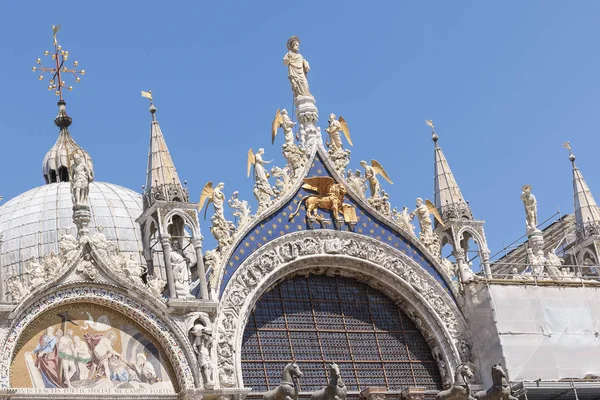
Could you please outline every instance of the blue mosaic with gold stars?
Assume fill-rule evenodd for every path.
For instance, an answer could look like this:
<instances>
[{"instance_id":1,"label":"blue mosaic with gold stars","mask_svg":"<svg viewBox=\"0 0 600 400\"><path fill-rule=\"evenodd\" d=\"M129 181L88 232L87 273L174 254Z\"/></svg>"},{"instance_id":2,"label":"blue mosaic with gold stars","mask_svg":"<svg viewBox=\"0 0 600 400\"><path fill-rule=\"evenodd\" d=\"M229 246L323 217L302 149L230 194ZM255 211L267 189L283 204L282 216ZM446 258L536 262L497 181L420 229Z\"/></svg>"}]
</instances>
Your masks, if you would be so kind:
<instances>
[{"instance_id":1,"label":"blue mosaic with gold stars","mask_svg":"<svg viewBox=\"0 0 600 400\"><path fill-rule=\"evenodd\" d=\"M221 285L220 292L222 294L232 275L247 257L262 246L273 240L286 234L304 230L310 230L306 217L305 207L301 206L297 215L289 222L288 217L296 210L299 202L304 196L314 194L314 192L301 188L294 197L278 211L257 224L238 245L227 264ZM359 205L351 197L346 196L344 202L354 205L358 222L355 228L354 232L373 238L395 248L413 259L442 285L448 292L452 298L456 301L442 277L432 264L427 260L422 252L413 246L404 238ZM320 176L331 176L317 154L307 176L311 177ZM348 224L343 224L340 230L349 230ZM327 227L331 229L337 229L333 222ZM317 211L322 215L327 212L323 210ZM321 229L317 222L314 229Z\"/></svg>"}]
</instances>

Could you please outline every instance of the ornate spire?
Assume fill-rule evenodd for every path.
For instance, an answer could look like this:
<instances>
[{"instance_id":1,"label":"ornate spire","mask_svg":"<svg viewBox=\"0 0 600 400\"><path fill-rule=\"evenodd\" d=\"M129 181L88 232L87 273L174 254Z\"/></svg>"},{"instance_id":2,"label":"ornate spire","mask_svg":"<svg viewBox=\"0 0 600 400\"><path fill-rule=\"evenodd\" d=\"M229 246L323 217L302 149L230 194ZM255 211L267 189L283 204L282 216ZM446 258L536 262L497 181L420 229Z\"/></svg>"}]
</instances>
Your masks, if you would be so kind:
<instances>
[{"instance_id":1,"label":"ornate spire","mask_svg":"<svg viewBox=\"0 0 600 400\"><path fill-rule=\"evenodd\" d=\"M177 173L159 124L156 118L156 108L153 103L152 95L151 91L147 92L142 91L142 96L150 99L150 112L152 116L151 129L151 133L148 160L147 174L144 197L144 206L148 207L157 200L167 201L186 202L190 201L186 190L182 185Z\"/></svg>"},{"instance_id":2,"label":"ornate spire","mask_svg":"<svg viewBox=\"0 0 600 400\"><path fill-rule=\"evenodd\" d=\"M435 206L439 211L444 222L450 219L467 219L472 220L473 218L471 211L464 199L457 183L441 148L438 144L439 137L435 131L432 120L426 120L426 124L432 128L432 139L435 145L434 154L434 194Z\"/></svg>"},{"instance_id":3,"label":"ornate spire","mask_svg":"<svg viewBox=\"0 0 600 400\"><path fill-rule=\"evenodd\" d=\"M580 171L575 164L575 157L572 152L569 141L562 145L569 150L569 159L572 163L573 179L574 201L574 210L576 221L576 234L579 241L585 240L590 236L600 235L600 212L591 192Z\"/></svg>"},{"instance_id":4,"label":"ornate spire","mask_svg":"<svg viewBox=\"0 0 600 400\"><path fill-rule=\"evenodd\" d=\"M69 53L58 43L56 35L60 29L60 25L52 26L53 36L53 52L45 51L44 56L50 56L54 65L51 67L44 67L40 58L36 61L39 66L31 68L35 72L42 72L38 80L44 80L44 74L51 74L48 90L54 90L55 95L59 97L58 107L59 109L58 114L54 121L60 130L59 137L54 145L45 156L42 165L44 178L47 184L59 182L68 182L70 178L69 173L71 166L73 157L78 153L91 170L92 168L92 160L88 153L79 146L71 137L68 128L72 124L72 119L66 114L66 103L63 99L63 89L73 90L73 86L67 86L63 78L68 74L74 76L77 83L80 82L80 76L85 74L85 70L74 70L78 65L77 60L73 64L73 68L69 69L65 64L69 57Z\"/></svg>"}]
</instances>

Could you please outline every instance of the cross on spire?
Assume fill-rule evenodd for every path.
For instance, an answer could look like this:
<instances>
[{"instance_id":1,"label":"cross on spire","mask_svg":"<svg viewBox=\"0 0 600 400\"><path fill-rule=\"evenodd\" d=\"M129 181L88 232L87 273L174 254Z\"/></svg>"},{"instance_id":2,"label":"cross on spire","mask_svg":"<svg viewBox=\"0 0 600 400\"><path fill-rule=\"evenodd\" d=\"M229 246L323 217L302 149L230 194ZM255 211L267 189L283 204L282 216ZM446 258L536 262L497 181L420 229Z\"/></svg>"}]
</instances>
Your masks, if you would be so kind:
<instances>
[{"instance_id":1,"label":"cross on spire","mask_svg":"<svg viewBox=\"0 0 600 400\"><path fill-rule=\"evenodd\" d=\"M78 65L78 61L73 62L73 68L69 69L65 64L69 57L69 52L63 49L57 40L57 34L61 27L60 24L56 26L52 25L53 37L53 44L54 48L52 52L48 51L43 52L45 56L51 56L54 63L54 67L43 67L41 58L37 58L36 62L40 66L31 68L35 72L40 71L41 73L38 80L43 80L45 72L52 75L49 82L48 90L55 90L55 95L59 96L60 100L63 101L63 89L72 90L73 86L67 86L65 81L63 80L63 76L67 74L72 74L75 78L76 83L80 82L80 75L85 75L85 70L76 70Z\"/></svg>"}]
</instances>

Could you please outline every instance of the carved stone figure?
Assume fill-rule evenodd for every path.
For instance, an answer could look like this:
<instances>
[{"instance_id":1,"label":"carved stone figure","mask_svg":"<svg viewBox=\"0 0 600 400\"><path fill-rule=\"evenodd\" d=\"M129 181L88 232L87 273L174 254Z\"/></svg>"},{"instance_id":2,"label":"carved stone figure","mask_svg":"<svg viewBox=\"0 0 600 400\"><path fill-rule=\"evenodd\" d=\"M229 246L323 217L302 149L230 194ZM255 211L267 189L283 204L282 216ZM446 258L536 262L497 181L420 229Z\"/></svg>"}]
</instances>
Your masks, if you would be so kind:
<instances>
[{"instance_id":1,"label":"carved stone figure","mask_svg":"<svg viewBox=\"0 0 600 400\"><path fill-rule=\"evenodd\" d=\"M260 212L269 206L272 202L272 198L276 196L276 195L268 180L268 174L265 169L264 165L273 162L271 161L264 161L262 157L264 153L264 149L260 148L255 155L251 148L248 152L248 158L247 169L249 178L251 166L254 166L254 177L255 183L254 190L254 194L258 202L258 212Z\"/></svg>"},{"instance_id":2,"label":"carved stone figure","mask_svg":"<svg viewBox=\"0 0 600 400\"><path fill-rule=\"evenodd\" d=\"M23 283L21 279L18 275L10 277L6 280L8 290L11 295L13 302L19 302L31 292Z\"/></svg>"},{"instance_id":3,"label":"carved stone figure","mask_svg":"<svg viewBox=\"0 0 600 400\"><path fill-rule=\"evenodd\" d=\"M89 183L93 181L93 171L85 162L79 153L75 153L73 157L73 164L70 171L71 177L71 185L72 199L74 206L88 206Z\"/></svg>"},{"instance_id":4,"label":"carved stone figure","mask_svg":"<svg viewBox=\"0 0 600 400\"><path fill-rule=\"evenodd\" d=\"M354 172L350 169L347 170L346 180L348 184L355 192L357 194L364 199L366 199L366 191L367 189L365 181L361 176L361 171L357 170Z\"/></svg>"},{"instance_id":5,"label":"carved stone figure","mask_svg":"<svg viewBox=\"0 0 600 400\"><path fill-rule=\"evenodd\" d=\"M417 217L420 227L420 231L419 238L424 245L429 249L432 254L440 256L440 244L439 239L436 234L433 233L432 224L430 214L435 216L439 223L443 225L441 218L434 205L428 200L424 201L420 198L416 198L416 208L410 215L411 218Z\"/></svg>"},{"instance_id":6,"label":"carved stone figure","mask_svg":"<svg viewBox=\"0 0 600 400\"><path fill-rule=\"evenodd\" d=\"M203 208L206 202L206 206L204 215L206 218L206 212L210 203L213 202L214 213L211 219L212 224L210 230L218 244L219 251L221 251L232 243L232 235L235 230L235 226L232 222L225 219L223 207L224 206L225 196L222 190L224 187L224 183L219 183L214 189L212 186L212 182L208 182L204 187L201 194L199 205L199 211Z\"/></svg>"},{"instance_id":7,"label":"carved stone figure","mask_svg":"<svg viewBox=\"0 0 600 400\"><path fill-rule=\"evenodd\" d=\"M187 261L175 248L170 254L170 259L173 275L175 286L175 290L178 298L183 298L190 297L190 281L189 283L190 274Z\"/></svg>"},{"instance_id":8,"label":"carved stone figure","mask_svg":"<svg viewBox=\"0 0 600 400\"><path fill-rule=\"evenodd\" d=\"M67 255L78 248L79 244L76 238L71 234L71 228L66 228L64 233L61 238L59 242L59 248L60 254L68 259Z\"/></svg>"},{"instance_id":9,"label":"carved stone figure","mask_svg":"<svg viewBox=\"0 0 600 400\"><path fill-rule=\"evenodd\" d=\"M331 113L329 117L328 124L329 124L327 129L326 127L326 131L329 135L330 140L327 144L329 149L335 151L339 150L343 150L340 131L343 132L349 144L352 146L352 143L348 126L344 118L341 116L337 120L335 114Z\"/></svg>"},{"instance_id":10,"label":"carved stone figure","mask_svg":"<svg viewBox=\"0 0 600 400\"><path fill-rule=\"evenodd\" d=\"M392 211L392 218L398 222L400 226L406 230L406 231L411 233L412 235L416 237L414 224L412 223L412 219L409 212L407 207L405 205L399 213L395 207Z\"/></svg>"},{"instance_id":11,"label":"carved stone figure","mask_svg":"<svg viewBox=\"0 0 600 400\"><path fill-rule=\"evenodd\" d=\"M298 37L292 36L287 42L288 53L283 58L284 65L288 66L288 77L290 81L294 97L303 96L311 96L307 78L307 74L310 69L309 63L303 57L299 52L299 47L300 41Z\"/></svg>"},{"instance_id":12,"label":"carved stone figure","mask_svg":"<svg viewBox=\"0 0 600 400\"><path fill-rule=\"evenodd\" d=\"M527 234L530 235L539 231L537 228L537 202L535 196L531 192L531 185L524 185L522 188L523 191L521 195L521 199L524 204L526 216L526 220Z\"/></svg>"},{"instance_id":13,"label":"carved stone figure","mask_svg":"<svg viewBox=\"0 0 600 400\"><path fill-rule=\"evenodd\" d=\"M166 286L167 282L161 278L160 278L156 273L150 276L149 275L147 282L147 286L150 291L154 296L158 297L162 297L162 294Z\"/></svg>"},{"instance_id":14,"label":"carved stone figure","mask_svg":"<svg viewBox=\"0 0 600 400\"><path fill-rule=\"evenodd\" d=\"M391 206L389 202L389 196L385 190L381 190L380 195L375 197L371 197L367 199L368 203L381 214L387 217L391 217Z\"/></svg>"},{"instance_id":15,"label":"carved stone figure","mask_svg":"<svg viewBox=\"0 0 600 400\"><path fill-rule=\"evenodd\" d=\"M325 387L315 392L311 396L311 400L345 400L347 393L347 388L342 379L339 366L336 363L330 364L329 373L330 378L328 386Z\"/></svg>"},{"instance_id":16,"label":"carved stone figure","mask_svg":"<svg viewBox=\"0 0 600 400\"><path fill-rule=\"evenodd\" d=\"M385 180L392 184L392 182L380 163L375 160L371 160L371 165L369 165L364 160L360 162L361 166L365 169L365 180L369 183L370 193L371 197L377 197L381 196L381 186L379 181L377 177L379 174L383 176Z\"/></svg>"},{"instance_id":17,"label":"carved stone figure","mask_svg":"<svg viewBox=\"0 0 600 400\"><path fill-rule=\"evenodd\" d=\"M92 281L97 278L98 272L91 258L90 254L85 254L83 258L79 263L76 269L76 272L81 275L85 278Z\"/></svg>"},{"instance_id":18,"label":"carved stone figure","mask_svg":"<svg viewBox=\"0 0 600 400\"><path fill-rule=\"evenodd\" d=\"M280 385L264 394L263 396L263 400L298 400L299 388L298 380L303 375L296 362L287 364L284 368Z\"/></svg>"},{"instance_id":19,"label":"carved stone figure","mask_svg":"<svg viewBox=\"0 0 600 400\"><path fill-rule=\"evenodd\" d=\"M472 399L470 392L469 382L467 382L475 376L468 365L463 363L458 366L455 373L453 386L448 389L439 392L434 399L439 400L468 400Z\"/></svg>"},{"instance_id":20,"label":"carved stone figure","mask_svg":"<svg viewBox=\"0 0 600 400\"><path fill-rule=\"evenodd\" d=\"M477 400L518 400L517 398L511 395L511 390L508 384L505 379L506 375L501 365L497 364L493 365L491 371L493 385L485 391L480 391L475 394L474 397Z\"/></svg>"},{"instance_id":21,"label":"carved stone figure","mask_svg":"<svg viewBox=\"0 0 600 400\"><path fill-rule=\"evenodd\" d=\"M214 387L213 370L211 357L212 335L212 330L199 323L192 328L191 333L194 337L193 347L198 359L198 364L205 388L210 389Z\"/></svg>"},{"instance_id":22,"label":"carved stone figure","mask_svg":"<svg viewBox=\"0 0 600 400\"><path fill-rule=\"evenodd\" d=\"M557 255L551 250L546 251L546 269L549 276L553 279L558 280L564 278L561 270L563 259Z\"/></svg>"},{"instance_id":23,"label":"carved stone figure","mask_svg":"<svg viewBox=\"0 0 600 400\"><path fill-rule=\"evenodd\" d=\"M249 222L251 218L251 212L250 207L247 201L239 199L239 191L234 191L232 197L227 201L230 207L235 210L233 214L237 219L237 228L238 230Z\"/></svg>"},{"instance_id":24,"label":"carved stone figure","mask_svg":"<svg viewBox=\"0 0 600 400\"><path fill-rule=\"evenodd\" d=\"M123 275L126 280L133 285L141 285L142 283L141 277L145 270L144 268L136 258L136 254L131 254L129 258L124 260L124 262L121 267L122 267Z\"/></svg>"},{"instance_id":25,"label":"carved stone figure","mask_svg":"<svg viewBox=\"0 0 600 400\"><path fill-rule=\"evenodd\" d=\"M54 252L50 252L50 253L44 256L43 259L44 269L46 270L46 274L48 278L53 278L57 277L59 273L62 268L62 265L60 259Z\"/></svg>"},{"instance_id":26,"label":"carved stone figure","mask_svg":"<svg viewBox=\"0 0 600 400\"><path fill-rule=\"evenodd\" d=\"M29 284L30 290L33 290L39 286L40 286L46 282L46 272L41 264L33 259L29 261L28 269L27 273L29 274Z\"/></svg>"},{"instance_id":27,"label":"carved stone figure","mask_svg":"<svg viewBox=\"0 0 600 400\"><path fill-rule=\"evenodd\" d=\"M286 108L282 110L278 109L272 123L272 144L273 144L278 131L281 127L284 131L284 140L285 138L284 146L294 145L294 138L292 129L295 124L288 115Z\"/></svg>"}]
</instances>

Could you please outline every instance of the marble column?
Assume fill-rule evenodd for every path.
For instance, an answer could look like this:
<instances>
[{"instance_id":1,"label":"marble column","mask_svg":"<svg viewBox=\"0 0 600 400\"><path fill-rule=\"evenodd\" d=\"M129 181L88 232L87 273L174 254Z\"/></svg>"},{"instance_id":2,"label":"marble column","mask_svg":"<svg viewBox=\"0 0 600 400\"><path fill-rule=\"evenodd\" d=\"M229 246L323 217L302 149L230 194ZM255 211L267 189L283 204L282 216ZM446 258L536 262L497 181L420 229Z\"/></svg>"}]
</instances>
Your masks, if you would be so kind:
<instances>
[{"instance_id":1,"label":"marble column","mask_svg":"<svg viewBox=\"0 0 600 400\"><path fill-rule=\"evenodd\" d=\"M193 237L193 245L196 253L197 263L197 274L198 272L200 291L202 300L209 300L208 288L206 278L206 273L203 260L202 249L202 238Z\"/></svg>"},{"instance_id":2,"label":"marble column","mask_svg":"<svg viewBox=\"0 0 600 400\"><path fill-rule=\"evenodd\" d=\"M171 247L170 238L166 237L162 237L161 242L165 264L166 275L167 279L167 285L169 294L169 298L173 299L177 297L175 287L173 274L171 262L171 251L172 251Z\"/></svg>"}]
</instances>

